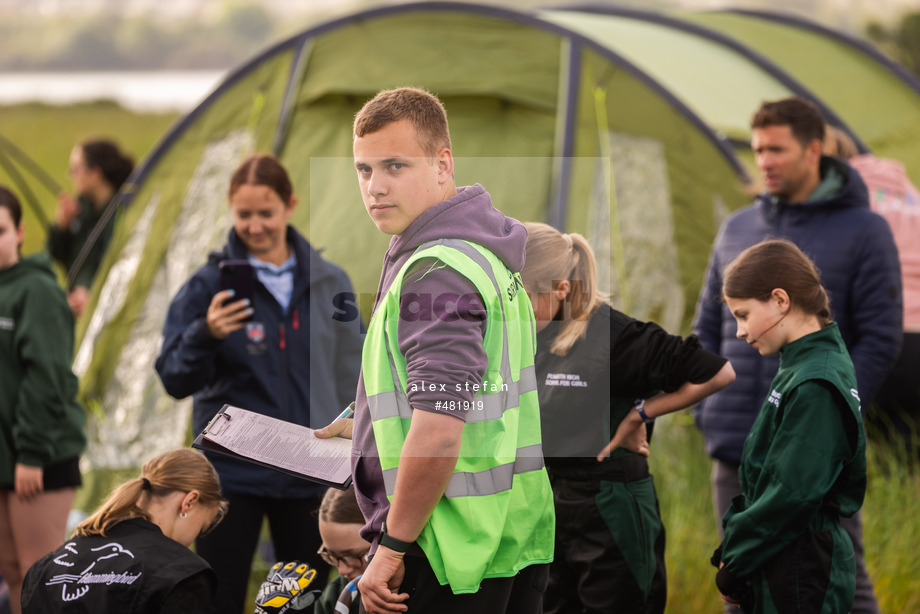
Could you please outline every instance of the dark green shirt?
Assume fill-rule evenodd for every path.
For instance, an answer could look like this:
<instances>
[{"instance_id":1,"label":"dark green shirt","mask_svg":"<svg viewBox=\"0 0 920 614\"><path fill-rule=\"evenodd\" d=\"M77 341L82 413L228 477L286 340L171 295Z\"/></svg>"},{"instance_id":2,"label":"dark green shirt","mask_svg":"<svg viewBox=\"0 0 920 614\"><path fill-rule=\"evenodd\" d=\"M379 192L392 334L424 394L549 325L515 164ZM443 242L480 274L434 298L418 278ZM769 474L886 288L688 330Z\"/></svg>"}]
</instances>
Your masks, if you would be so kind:
<instances>
[{"instance_id":1,"label":"dark green shirt","mask_svg":"<svg viewBox=\"0 0 920 614\"><path fill-rule=\"evenodd\" d=\"M807 531L821 529L840 516L851 517L862 505L866 487L865 440L855 374L852 363L835 323L783 346L779 369L745 444L739 472L744 501L736 499L723 520L725 531L722 559L737 578L749 576Z\"/></svg>"},{"instance_id":2,"label":"dark green shirt","mask_svg":"<svg viewBox=\"0 0 920 614\"><path fill-rule=\"evenodd\" d=\"M0 488L12 487L15 463L43 467L80 456L85 446L85 411L76 400L78 382L71 368L74 345L74 317L59 286L46 254L38 254L0 271Z\"/></svg>"},{"instance_id":3,"label":"dark green shirt","mask_svg":"<svg viewBox=\"0 0 920 614\"><path fill-rule=\"evenodd\" d=\"M93 244L84 261L76 270L72 271L79 255L94 229L100 223L102 215L108 205L97 210L88 198L81 195L78 199L80 207L77 217L66 230L62 230L55 224L50 225L48 235L47 248L52 257L64 266L70 280L68 291L77 286L89 288L92 284L112 237L116 216L112 215L102 229L100 234Z\"/></svg>"}]
</instances>

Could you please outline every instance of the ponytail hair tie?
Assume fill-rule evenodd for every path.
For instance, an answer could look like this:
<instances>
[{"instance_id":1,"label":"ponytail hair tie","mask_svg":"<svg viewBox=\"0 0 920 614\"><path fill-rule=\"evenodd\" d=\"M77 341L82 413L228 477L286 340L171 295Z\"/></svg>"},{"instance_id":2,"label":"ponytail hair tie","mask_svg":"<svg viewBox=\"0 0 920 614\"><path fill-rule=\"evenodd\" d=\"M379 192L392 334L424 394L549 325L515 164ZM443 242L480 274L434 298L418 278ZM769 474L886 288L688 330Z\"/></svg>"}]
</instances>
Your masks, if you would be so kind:
<instances>
[{"instance_id":1,"label":"ponytail hair tie","mask_svg":"<svg viewBox=\"0 0 920 614\"><path fill-rule=\"evenodd\" d=\"M566 233L562 233L561 235L564 240L566 244L568 249L571 250L573 249L573 240L570 234Z\"/></svg>"},{"instance_id":2,"label":"ponytail hair tie","mask_svg":"<svg viewBox=\"0 0 920 614\"><path fill-rule=\"evenodd\" d=\"M152 490L152 486L150 481L145 477L142 477L142 489L145 490Z\"/></svg>"}]
</instances>

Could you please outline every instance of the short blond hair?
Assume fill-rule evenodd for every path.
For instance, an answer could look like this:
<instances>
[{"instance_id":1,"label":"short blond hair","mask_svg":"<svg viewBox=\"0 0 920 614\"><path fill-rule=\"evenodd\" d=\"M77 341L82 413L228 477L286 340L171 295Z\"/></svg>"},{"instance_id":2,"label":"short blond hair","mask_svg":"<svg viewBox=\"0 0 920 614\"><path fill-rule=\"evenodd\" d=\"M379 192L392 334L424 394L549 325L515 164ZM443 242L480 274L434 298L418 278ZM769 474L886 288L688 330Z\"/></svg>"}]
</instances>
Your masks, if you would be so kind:
<instances>
[{"instance_id":1,"label":"short blond hair","mask_svg":"<svg viewBox=\"0 0 920 614\"><path fill-rule=\"evenodd\" d=\"M353 129L354 137L362 137L380 130L392 123L407 119L415 127L421 148L429 158L434 158L442 148L451 149L448 121L445 108L439 99L428 91L418 88L405 87L381 91L365 104L355 117Z\"/></svg>"}]
</instances>

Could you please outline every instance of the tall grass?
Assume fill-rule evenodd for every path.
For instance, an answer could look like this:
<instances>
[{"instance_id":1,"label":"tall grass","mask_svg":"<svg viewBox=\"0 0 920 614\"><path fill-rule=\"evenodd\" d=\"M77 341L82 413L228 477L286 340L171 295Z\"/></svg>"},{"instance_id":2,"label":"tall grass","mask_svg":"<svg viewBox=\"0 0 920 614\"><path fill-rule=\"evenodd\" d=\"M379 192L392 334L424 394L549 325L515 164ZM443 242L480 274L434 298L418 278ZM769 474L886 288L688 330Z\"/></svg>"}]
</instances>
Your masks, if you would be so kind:
<instances>
[{"instance_id":1,"label":"tall grass","mask_svg":"<svg viewBox=\"0 0 920 614\"><path fill-rule=\"evenodd\" d=\"M920 613L920 513L915 505L920 501L920 465L915 454L910 454L902 443L889 443L872 431L870 426L867 454L868 466L868 486L863 511L865 558L883 612L896 613ZM914 450L919 438L916 428L913 435Z\"/></svg>"},{"instance_id":2,"label":"tall grass","mask_svg":"<svg viewBox=\"0 0 920 614\"><path fill-rule=\"evenodd\" d=\"M709 478L710 462L705 452L703 438L688 414L676 414L658 421L651 446L650 467L654 477L667 537L666 562L668 577L668 598L667 613L672 614L720 613L722 601L715 587L715 570L709 562L712 552L720 543L712 504Z\"/></svg>"}]
</instances>

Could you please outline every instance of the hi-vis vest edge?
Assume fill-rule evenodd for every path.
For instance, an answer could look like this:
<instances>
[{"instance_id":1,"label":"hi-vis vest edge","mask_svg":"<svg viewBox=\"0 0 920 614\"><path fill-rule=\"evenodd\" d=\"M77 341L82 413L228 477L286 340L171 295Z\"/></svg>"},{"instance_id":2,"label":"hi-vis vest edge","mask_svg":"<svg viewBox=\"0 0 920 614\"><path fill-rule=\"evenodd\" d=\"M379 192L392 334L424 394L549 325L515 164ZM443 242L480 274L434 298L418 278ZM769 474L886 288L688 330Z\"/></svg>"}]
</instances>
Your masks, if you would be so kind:
<instances>
[{"instance_id":1,"label":"hi-vis vest edge","mask_svg":"<svg viewBox=\"0 0 920 614\"><path fill-rule=\"evenodd\" d=\"M401 451L413 416L406 394L408 374L404 357L399 353L397 339L401 289L406 272L420 259L435 259L459 272L473 283L485 303L488 315L484 344L489 363L471 409L456 409L466 414L459 459L446 490L417 540L441 584L449 584L455 594L476 592L484 578L512 576L527 565L551 562L554 542L554 514L551 489L543 460L534 360L535 334L533 312L518 274L510 272L494 254L480 246L464 241L447 239L423 244L404 264L372 317L364 344L362 362L365 390L388 497L392 501Z\"/></svg>"}]
</instances>

